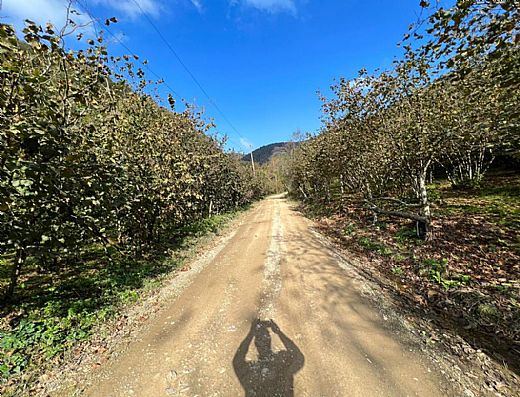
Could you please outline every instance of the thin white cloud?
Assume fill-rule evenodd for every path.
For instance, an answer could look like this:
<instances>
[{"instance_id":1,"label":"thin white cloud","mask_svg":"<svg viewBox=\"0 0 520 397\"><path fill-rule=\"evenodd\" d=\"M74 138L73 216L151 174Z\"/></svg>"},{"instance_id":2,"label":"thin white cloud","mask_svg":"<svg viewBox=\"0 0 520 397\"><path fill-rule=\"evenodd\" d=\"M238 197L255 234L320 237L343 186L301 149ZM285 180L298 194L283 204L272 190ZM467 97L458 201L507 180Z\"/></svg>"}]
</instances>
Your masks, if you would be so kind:
<instances>
[{"instance_id":1,"label":"thin white cloud","mask_svg":"<svg viewBox=\"0 0 520 397\"><path fill-rule=\"evenodd\" d=\"M57 29L61 29L66 24L66 12L69 2L65 0L4 0L1 12L2 17L5 17L5 21L14 25L17 29L21 29L24 25L23 21L27 19L31 20L41 25L45 25L48 22L52 23ZM86 15L71 15L70 18L80 25L89 24L90 18Z\"/></svg>"},{"instance_id":2,"label":"thin white cloud","mask_svg":"<svg viewBox=\"0 0 520 397\"><path fill-rule=\"evenodd\" d=\"M271 13L286 12L293 14L296 14L297 10L295 0L230 0L232 5L240 4L252 7L257 9L263 11Z\"/></svg>"},{"instance_id":3,"label":"thin white cloud","mask_svg":"<svg viewBox=\"0 0 520 397\"><path fill-rule=\"evenodd\" d=\"M127 36L122 32L118 31L109 36L105 38L106 43L114 43L119 44L124 43L128 41L128 36Z\"/></svg>"},{"instance_id":4,"label":"thin white cloud","mask_svg":"<svg viewBox=\"0 0 520 397\"><path fill-rule=\"evenodd\" d=\"M70 0L3 0L3 4L0 14L6 22L11 23L20 29L24 26L23 20L27 19L32 20L41 25L50 22L59 29L66 23L66 10ZM122 16L134 19L142 15L143 12L153 17L159 17L163 8L159 0L84 0L79 3L73 1L71 7L80 11L80 15L71 15L71 19L81 25L86 24L90 22L90 18L80 5L85 4L92 10L92 5L100 6L109 10L117 17ZM200 0L192 0L192 1L200 4Z\"/></svg>"},{"instance_id":5,"label":"thin white cloud","mask_svg":"<svg viewBox=\"0 0 520 397\"><path fill-rule=\"evenodd\" d=\"M203 8L201 1L202 0L190 0L194 7L200 12L202 12Z\"/></svg>"},{"instance_id":6,"label":"thin white cloud","mask_svg":"<svg viewBox=\"0 0 520 397\"><path fill-rule=\"evenodd\" d=\"M158 0L90 0L90 3L101 5L107 8L109 8L122 13L126 16L132 18L136 18L140 16L143 12L154 17L159 17L162 10L162 6Z\"/></svg>"}]
</instances>

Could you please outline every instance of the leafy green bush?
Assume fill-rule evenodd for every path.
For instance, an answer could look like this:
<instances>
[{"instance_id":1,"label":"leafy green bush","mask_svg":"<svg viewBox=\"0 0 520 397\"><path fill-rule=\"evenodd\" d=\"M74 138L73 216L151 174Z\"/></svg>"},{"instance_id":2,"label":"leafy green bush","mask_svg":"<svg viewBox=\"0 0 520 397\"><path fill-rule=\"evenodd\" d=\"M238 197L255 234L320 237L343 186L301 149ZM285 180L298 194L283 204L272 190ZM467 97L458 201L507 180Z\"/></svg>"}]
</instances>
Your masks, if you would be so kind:
<instances>
[{"instance_id":1,"label":"leafy green bush","mask_svg":"<svg viewBox=\"0 0 520 397\"><path fill-rule=\"evenodd\" d=\"M457 274L448 276L448 261L445 257L440 260L434 259L428 259L422 262L423 264L429 271L430 278L447 290L451 288L458 287L462 285L468 285L471 281L471 276L462 274L463 275Z\"/></svg>"},{"instance_id":2,"label":"leafy green bush","mask_svg":"<svg viewBox=\"0 0 520 397\"><path fill-rule=\"evenodd\" d=\"M71 307L65 315L61 316L55 312L61 309L54 302L50 302L43 310L31 313L30 317L22 318L18 325L9 332L0 331L0 354L2 363L0 365L0 381L8 380L9 376L21 373L27 366L37 364L32 359L35 355L41 360L50 359L61 353L78 341L85 340L89 336L93 325L106 316L106 311L98 311L97 313L77 312Z\"/></svg>"},{"instance_id":3,"label":"leafy green bush","mask_svg":"<svg viewBox=\"0 0 520 397\"><path fill-rule=\"evenodd\" d=\"M62 38L50 24L44 29L29 21L24 31L24 41L19 40L11 26L0 24L0 79L4 88L0 94L0 254L14 254L6 297L10 299L28 258L36 258L44 271L55 271L76 258L83 248L96 244L113 247L132 256L140 256L158 243L162 236L213 214L228 211L248 203L263 194L263 183L238 156L223 152L223 142L206 134L211 127L193 107L188 105L183 112L175 111L175 100L169 96L170 110L160 105L160 100L148 94L148 84L143 71L128 57L113 57L109 55L102 39L88 40L79 51L64 49Z\"/></svg>"}]
</instances>

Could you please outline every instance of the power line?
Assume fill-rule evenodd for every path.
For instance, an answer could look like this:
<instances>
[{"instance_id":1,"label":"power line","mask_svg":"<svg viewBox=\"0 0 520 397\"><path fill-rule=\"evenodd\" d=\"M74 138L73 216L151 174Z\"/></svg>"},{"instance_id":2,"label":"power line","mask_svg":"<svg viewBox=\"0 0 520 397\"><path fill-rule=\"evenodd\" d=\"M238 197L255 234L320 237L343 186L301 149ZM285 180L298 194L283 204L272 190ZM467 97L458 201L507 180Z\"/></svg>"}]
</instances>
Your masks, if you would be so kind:
<instances>
[{"instance_id":1,"label":"power line","mask_svg":"<svg viewBox=\"0 0 520 397\"><path fill-rule=\"evenodd\" d=\"M132 56L136 59L139 58L134 51L128 46L115 34L105 25L103 25L99 22L99 18L96 18L89 9L83 1L79 0L74 0L87 14L93 23L95 29L95 24L99 25L103 31L105 31L120 45ZM149 66L145 63L142 63L145 68L156 78L160 81L175 95L181 97L167 82L164 78L159 75ZM244 146L244 145L235 141L228 137L230 142L238 146ZM231 123L227 120L226 121L232 126L233 130L234 128ZM206 91L201 88L207 97ZM218 109L215 103L212 104ZM194 77L190 71L190 75L194 78ZM223 113L222 112L223 117L227 119ZM236 131L240 136L244 139L240 134ZM97 35L97 28L96 33Z\"/></svg>"},{"instance_id":2,"label":"power line","mask_svg":"<svg viewBox=\"0 0 520 397\"><path fill-rule=\"evenodd\" d=\"M160 31L152 20L137 1L138 0L132 0L136 5L139 9L148 22L154 29L157 33L161 39L169 49L177 60L199 88L208 100L239 137L247 141L247 139L240 134L240 133L229 119L219 107L211 98L207 92L199 81L184 62L178 53ZM246 146L243 143L242 146Z\"/></svg>"}]
</instances>

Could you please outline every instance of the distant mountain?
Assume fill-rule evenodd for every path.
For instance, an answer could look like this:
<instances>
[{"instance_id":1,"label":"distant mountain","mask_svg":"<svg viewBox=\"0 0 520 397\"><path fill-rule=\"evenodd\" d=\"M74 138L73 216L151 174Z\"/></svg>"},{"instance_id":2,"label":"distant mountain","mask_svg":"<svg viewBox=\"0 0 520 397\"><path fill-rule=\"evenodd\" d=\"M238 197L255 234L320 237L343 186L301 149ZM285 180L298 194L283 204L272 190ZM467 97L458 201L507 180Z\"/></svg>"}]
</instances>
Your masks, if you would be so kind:
<instances>
[{"instance_id":1,"label":"distant mountain","mask_svg":"<svg viewBox=\"0 0 520 397\"><path fill-rule=\"evenodd\" d=\"M279 142L263 146L253 151L253 156L255 163L264 164L268 162L275 154L283 150L290 142ZM250 153L244 156L243 156L242 160L246 161L250 161Z\"/></svg>"}]
</instances>

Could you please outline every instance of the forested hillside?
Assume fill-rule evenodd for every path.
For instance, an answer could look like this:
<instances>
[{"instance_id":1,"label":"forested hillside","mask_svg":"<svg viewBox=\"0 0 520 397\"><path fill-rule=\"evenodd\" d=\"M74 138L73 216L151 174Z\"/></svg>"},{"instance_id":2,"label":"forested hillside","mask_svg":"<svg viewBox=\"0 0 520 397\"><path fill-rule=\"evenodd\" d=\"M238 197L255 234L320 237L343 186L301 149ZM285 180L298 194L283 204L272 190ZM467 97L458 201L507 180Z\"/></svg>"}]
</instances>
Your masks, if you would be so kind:
<instances>
[{"instance_id":1,"label":"forested hillside","mask_svg":"<svg viewBox=\"0 0 520 397\"><path fill-rule=\"evenodd\" d=\"M287 146L288 142L279 142L263 146L253 151L253 158L255 162L261 164L265 164L269 162L273 156L278 153L283 152L284 148ZM251 161L251 154L247 154L241 158L245 161Z\"/></svg>"},{"instance_id":2,"label":"forested hillside","mask_svg":"<svg viewBox=\"0 0 520 397\"><path fill-rule=\"evenodd\" d=\"M515 165L520 154L520 27L519 2L460 1L450 9L437 8L436 4L422 0L424 19L411 26L402 43L403 55L390 70L370 72L364 69L353 79L339 78L331 87L332 96L323 95L323 125L319 134L304 142L287 159L289 171L287 175L292 194L304 202L311 213L325 215L325 227L350 249L356 249L381 261L380 270L397 283L394 287L416 304L438 308L443 317L460 320L465 328L488 334L487 341L505 340L505 355L512 354L520 336L519 278L520 242L520 179ZM497 156L501 156L501 170L489 170Z\"/></svg>"},{"instance_id":3,"label":"forested hillside","mask_svg":"<svg viewBox=\"0 0 520 397\"><path fill-rule=\"evenodd\" d=\"M109 55L102 37L85 39L79 34L79 51L67 49L63 38L71 38L77 26L72 22L59 32L50 23L44 29L29 21L20 39L10 25L0 25L0 198L0 283L2 298L2 321L0 329L0 379L11 382L28 368L56 358L77 341L87 338L93 325L107 317L118 303L131 299L146 278L153 278L177 265L174 260L162 261L189 236L216 229L223 221L222 214L246 205L264 194L262 182L237 155L223 152L223 143L207 134L211 127L191 105L177 112L173 96L168 97L169 109L152 94L154 86L145 75L138 60L128 56L116 57Z\"/></svg>"}]
</instances>

